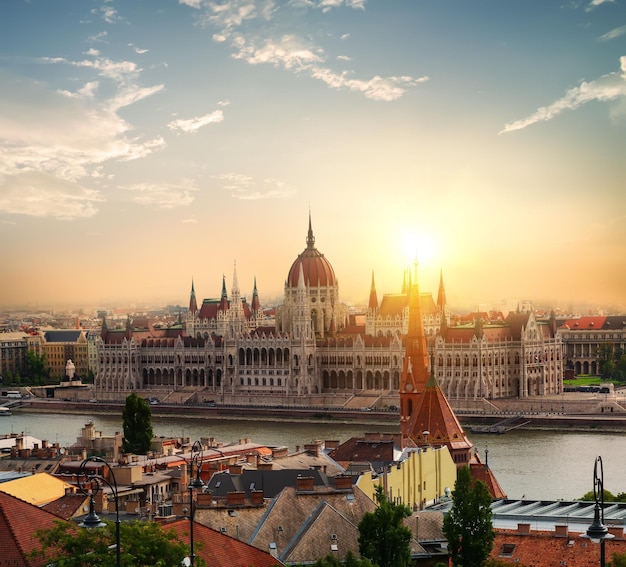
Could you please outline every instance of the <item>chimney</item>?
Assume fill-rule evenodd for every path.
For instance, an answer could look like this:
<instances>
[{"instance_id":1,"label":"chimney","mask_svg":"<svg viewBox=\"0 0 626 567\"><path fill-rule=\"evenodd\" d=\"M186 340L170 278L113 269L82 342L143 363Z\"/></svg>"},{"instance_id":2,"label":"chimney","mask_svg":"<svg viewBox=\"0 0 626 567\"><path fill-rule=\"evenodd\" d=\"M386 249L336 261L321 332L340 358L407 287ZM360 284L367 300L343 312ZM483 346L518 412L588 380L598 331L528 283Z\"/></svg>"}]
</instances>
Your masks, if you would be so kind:
<instances>
[{"instance_id":1,"label":"chimney","mask_svg":"<svg viewBox=\"0 0 626 567\"><path fill-rule=\"evenodd\" d=\"M250 453L246 455L247 462L255 466L257 465L257 455L252 453Z\"/></svg>"},{"instance_id":2,"label":"chimney","mask_svg":"<svg viewBox=\"0 0 626 567\"><path fill-rule=\"evenodd\" d=\"M253 505L262 505L264 501L264 492L261 490L252 490L251 493L251 501Z\"/></svg>"},{"instance_id":3,"label":"chimney","mask_svg":"<svg viewBox=\"0 0 626 567\"><path fill-rule=\"evenodd\" d=\"M337 448L340 444L340 441L338 440L326 440L325 443L325 447L328 449L333 449Z\"/></svg>"},{"instance_id":4,"label":"chimney","mask_svg":"<svg viewBox=\"0 0 626 567\"><path fill-rule=\"evenodd\" d=\"M307 477L297 476L297 484L296 489L298 492L307 491L314 491L314 477Z\"/></svg>"},{"instance_id":5,"label":"chimney","mask_svg":"<svg viewBox=\"0 0 626 567\"><path fill-rule=\"evenodd\" d=\"M284 457L288 456L288 447L283 446L283 447L274 448L272 451L272 458L275 459Z\"/></svg>"},{"instance_id":6,"label":"chimney","mask_svg":"<svg viewBox=\"0 0 626 567\"><path fill-rule=\"evenodd\" d=\"M227 505L229 506L234 505L238 505L243 506L245 503L245 492L240 491L227 492Z\"/></svg>"},{"instance_id":7,"label":"chimney","mask_svg":"<svg viewBox=\"0 0 626 567\"><path fill-rule=\"evenodd\" d=\"M335 486L337 490L350 490L352 487L352 477L349 475L339 475L335 477Z\"/></svg>"},{"instance_id":8,"label":"chimney","mask_svg":"<svg viewBox=\"0 0 626 567\"><path fill-rule=\"evenodd\" d=\"M624 539L624 529L625 528L616 526L614 527L609 527L608 529L609 533L616 537L614 538L620 539Z\"/></svg>"},{"instance_id":9,"label":"chimney","mask_svg":"<svg viewBox=\"0 0 626 567\"><path fill-rule=\"evenodd\" d=\"M234 464L229 466L229 473L232 475L241 475L243 470L243 469L242 465L238 464Z\"/></svg>"},{"instance_id":10,"label":"chimney","mask_svg":"<svg viewBox=\"0 0 626 567\"><path fill-rule=\"evenodd\" d=\"M530 527L531 527L530 523L518 523L518 534L521 535L529 535L530 533Z\"/></svg>"},{"instance_id":11,"label":"chimney","mask_svg":"<svg viewBox=\"0 0 626 567\"><path fill-rule=\"evenodd\" d=\"M271 462L260 461L259 463L258 461L257 469L260 470L272 470L273 466L273 463Z\"/></svg>"},{"instance_id":12,"label":"chimney","mask_svg":"<svg viewBox=\"0 0 626 567\"><path fill-rule=\"evenodd\" d=\"M555 529L554 533L555 537L568 537L568 525L555 525Z\"/></svg>"}]
</instances>

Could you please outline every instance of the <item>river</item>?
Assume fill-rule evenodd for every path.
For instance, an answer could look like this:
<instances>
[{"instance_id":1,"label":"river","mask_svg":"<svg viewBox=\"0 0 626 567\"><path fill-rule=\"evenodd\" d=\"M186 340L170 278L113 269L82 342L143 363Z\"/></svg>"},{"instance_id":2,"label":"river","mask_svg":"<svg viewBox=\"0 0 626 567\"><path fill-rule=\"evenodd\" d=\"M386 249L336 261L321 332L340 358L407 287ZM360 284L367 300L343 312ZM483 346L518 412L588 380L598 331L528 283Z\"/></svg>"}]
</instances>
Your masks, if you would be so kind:
<instances>
[{"instance_id":1,"label":"river","mask_svg":"<svg viewBox=\"0 0 626 567\"><path fill-rule=\"evenodd\" d=\"M510 499L524 498L536 500L568 500L578 498L593 488L593 467L596 456L602 456L605 488L615 494L626 491L626 433L586 433L567 431L541 431L517 429L503 434L475 434L470 437L484 462L487 453L489 465ZM242 438L250 438L254 442L275 446L284 444L292 450L315 439L344 441L354 436L362 436L366 431L396 432L398 428L391 425L378 426L343 423L295 423L221 419L214 420L182 417L156 417L152 418L155 435L165 436L188 437L192 440L211 436L224 443L233 443ZM15 411L12 416L0 417L0 435L23 432L34 437L67 446L73 444L87 420L93 420L96 430L108 435L121 430L122 422L121 417L98 414L66 414L34 413Z\"/></svg>"}]
</instances>

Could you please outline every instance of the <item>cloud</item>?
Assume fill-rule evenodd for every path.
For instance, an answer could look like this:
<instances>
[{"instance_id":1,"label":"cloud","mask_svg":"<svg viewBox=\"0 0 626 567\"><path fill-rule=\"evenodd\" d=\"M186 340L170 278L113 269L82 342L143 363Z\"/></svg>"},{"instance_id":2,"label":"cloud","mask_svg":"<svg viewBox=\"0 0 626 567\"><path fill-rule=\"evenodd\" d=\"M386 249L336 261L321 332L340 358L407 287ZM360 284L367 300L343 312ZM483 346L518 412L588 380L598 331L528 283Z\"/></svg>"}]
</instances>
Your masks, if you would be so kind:
<instances>
[{"instance_id":1,"label":"cloud","mask_svg":"<svg viewBox=\"0 0 626 567\"><path fill-rule=\"evenodd\" d=\"M95 15L101 16L103 20L107 23L111 24L118 23L124 20L118 14L116 9L107 2L105 0L105 3L97 8L92 9L91 13Z\"/></svg>"},{"instance_id":2,"label":"cloud","mask_svg":"<svg viewBox=\"0 0 626 567\"><path fill-rule=\"evenodd\" d=\"M234 198L241 200L280 199L289 197L296 192L292 189L288 188L284 182L273 178L266 178L262 182L258 182L251 177L246 175L234 173L228 173L213 177L222 182L222 189L229 191Z\"/></svg>"},{"instance_id":3,"label":"cloud","mask_svg":"<svg viewBox=\"0 0 626 567\"><path fill-rule=\"evenodd\" d=\"M223 112L219 110L214 111L214 112L201 116L190 119L177 119L167 124L168 128L174 131L178 131L188 133L192 133L197 132L200 128L209 124L222 122L224 118Z\"/></svg>"},{"instance_id":4,"label":"cloud","mask_svg":"<svg viewBox=\"0 0 626 567\"><path fill-rule=\"evenodd\" d=\"M595 81L583 82L577 87L570 89L565 96L546 107L542 107L526 118L506 124L500 133L512 132L540 122L549 121L565 111L574 110L589 102L609 102L625 98L626 94L626 56L621 56L620 61L620 71L608 74Z\"/></svg>"},{"instance_id":5,"label":"cloud","mask_svg":"<svg viewBox=\"0 0 626 567\"><path fill-rule=\"evenodd\" d=\"M622 36L622 35L626 34L626 25L623 25L608 32L600 36L599 40L603 41L607 41L615 39Z\"/></svg>"},{"instance_id":6,"label":"cloud","mask_svg":"<svg viewBox=\"0 0 626 567\"><path fill-rule=\"evenodd\" d=\"M102 178L105 174L103 167L107 162L134 160L148 155L164 146L162 137L144 138L134 133L134 127L118 114L118 110L161 91L162 85L144 87L137 84L140 71L132 62L122 61L117 62L101 57L96 50L90 50L82 61L73 61L62 58L42 58L40 63L78 67L94 73L73 91L52 88L47 84L0 72L0 83L4 86L0 92L0 192L4 197L2 210L9 212L68 219L92 216L96 211L97 193L83 187L84 180ZM24 197L16 200L15 187L22 187ZM113 89L108 85L102 86L105 81L113 82ZM54 211L47 208L49 203L53 203ZM59 191L55 199L52 194L53 190ZM11 198L7 200L7 192L11 192Z\"/></svg>"},{"instance_id":7,"label":"cloud","mask_svg":"<svg viewBox=\"0 0 626 567\"><path fill-rule=\"evenodd\" d=\"M352 72L348 71L341 73L334 71L327 63L327 57L323 48L306 39L292 33L287 33L274 37L260 37L253 23L263 23L283 17L275 27L293 26L294 9L299 8L319 9L324 12L337 8L365 9L365 0L297 0L284 4L269 0L254 2L247 0L231 0L220 4L207 1L193 2L193 7L202 10L197 19L201 25L214 28L213 39L217 42L229 41L233 51L233 58L244 61L251 65L269 64L282 69L323 81L329 88L344 89L362 93L369 99L379 101L392 101L402 96L408 89L428 80L426 76L421 77L399 76L384 77L377 75L368 79L359 79L352 77ZM349 61L349 57L338 55L335 60ZM340 39L348 39L350 34L343 34ZM263 29L275 29L264 24Z\"/></svg>"},{"instance_id":8,"label":"cloud","mask_svg":"<svg viewBox=\"0 0 626 567\"><path fill-rule=\"evenodd\" d=\"M612 3L615 1L613 0L592 0L587 6L585 9L586 11L590 11L599 6L606 3Z\"/></svg>"},{"instance_id":9,"label":"cloud","mask_svg":"<svg viewBox=\"0 0 626 567\"><path fill-rule=\"evenodd\" d=\"M131 200L136 203L144 205L155 206L165 209L172 209L177 207L190 205L195 199L193 193L198 189L190 182L185 182L179 185L171 184L156 184L144 183L129 185L122 188L131 193Z\"/></svg>"},{"instance_id":10,"label":"cloud","mask_svg":"<svg viewBox=\"0 0 626 567\"><path fill-rule=\"evenodd\" d=\"M62 180L47 173L30 171L30 172L0 177L0 210L4 213L41 217L52 217L61 220L71 220L79 218L88 218L94 216L98 211L95 204L103 200L98 191L87 189L74 182Z\"/></svg>"}]
</instances>

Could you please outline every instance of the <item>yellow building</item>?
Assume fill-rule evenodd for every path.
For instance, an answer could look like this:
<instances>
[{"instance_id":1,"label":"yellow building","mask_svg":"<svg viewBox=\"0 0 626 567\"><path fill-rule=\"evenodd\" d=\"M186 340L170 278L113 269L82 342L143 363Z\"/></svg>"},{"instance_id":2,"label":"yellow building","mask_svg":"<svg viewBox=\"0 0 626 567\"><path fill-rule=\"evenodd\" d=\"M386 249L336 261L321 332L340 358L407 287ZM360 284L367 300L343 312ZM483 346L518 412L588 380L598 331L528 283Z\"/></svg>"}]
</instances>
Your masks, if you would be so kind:
<instances>
[{"instance_id":1,"label":"yellow building","mask_svg":"<svg viewBox=\"0 0 626 567\"><path fill-rule=\"evenodd\" d=\"M386 496L390 501L407 505L414 510L421 509L438 501L443 497L449 496L455 484L457 475L457 468L446 446L435 447L406 448L397 463L386 466L378 473L368 473L361 475L356 484L362 490L375 500L375 491L377 486L382 486Z\"/></svg>"},{"instance_id":2,"label":"yellow building","mask_svg":"<svg viewBox=\"0 0 626 567\"><path fill-rule=\"evenodd\" d=\"M0 483L0 491L40 507L65 495L68 491L73 492L74 488L72 485L47 473L38 473L26 476L5 482Z\"/></svg>"},{"instance_id":3,"label":"yellow building","mask_svg":"<svg viewBox=\"0 0 626 567\"><path fill-rule=\"evenodd\" d=\"M61 379L65 377L66 371L66 367L68 360L72 361L75 367L75 373L77 378L82 378L87 377L89 366L88 341L84 330L80 329L50 329L39 332L42 338L42 351L46 358L46 362L50 370L50 375L52 378Z\"/></svg>"}]
</instances>

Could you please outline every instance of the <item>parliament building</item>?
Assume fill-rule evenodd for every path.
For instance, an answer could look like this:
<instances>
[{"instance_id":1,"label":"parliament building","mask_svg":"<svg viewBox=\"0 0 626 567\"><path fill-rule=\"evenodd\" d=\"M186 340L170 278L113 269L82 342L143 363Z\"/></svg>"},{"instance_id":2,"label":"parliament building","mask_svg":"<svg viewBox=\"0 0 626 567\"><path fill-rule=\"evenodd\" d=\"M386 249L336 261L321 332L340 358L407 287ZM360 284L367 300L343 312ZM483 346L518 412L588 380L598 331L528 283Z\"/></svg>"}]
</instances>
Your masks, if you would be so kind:
<instances>
[{"instance_id":1,"label":"parliament building","mask_svg":"<svg viewBox=\"0 0 626 567\"><path fill-rule=\"evenodd\" d=\"M430 372L448 398L479 399L538 396L562 391L563 365L563 346L553 320L539 321L532 311L513 313L495 323L477 314L472 324L452 324L441 276L436 302L431 293L419 293L417 269L406 271L399 294L385 294L379 302L373 273L367 311L358 317L340 300L338 281L330 261L316 248L310 215L305 248L287 271L283 302L269 318L262 308L255 281L250 303L241 293L235 265L230 293L223 277L220 297L198 301L192 281L187 313L174 325L163 327L128 317L124 328L109 329L105 319L97 344L97 368L95 384L99 399L124 399L131 391L147 392L162 401L200 403L211 400L227 403L290 400L325 395L347 405L352 397L368 397L377 408L400 396L402 371L407 345L411 291L419 297L419 311L428 352L426 363Z\"/></svg>"}]
</instances>

